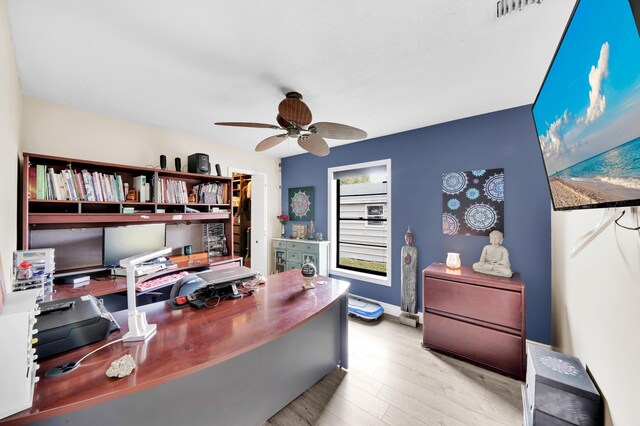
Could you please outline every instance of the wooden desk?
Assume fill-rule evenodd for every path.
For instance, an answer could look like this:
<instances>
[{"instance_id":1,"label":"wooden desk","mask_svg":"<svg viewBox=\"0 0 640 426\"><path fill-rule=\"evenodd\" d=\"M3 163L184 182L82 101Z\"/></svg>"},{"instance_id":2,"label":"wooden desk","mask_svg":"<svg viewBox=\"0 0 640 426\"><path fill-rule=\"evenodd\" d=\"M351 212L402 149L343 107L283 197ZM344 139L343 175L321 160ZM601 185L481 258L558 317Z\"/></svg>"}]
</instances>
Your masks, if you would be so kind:
<instances>
[{"instance_id":1,"label":"wooden desk","mask_svg":"<svg viewBox=\"0 0 640 426\"><path fill-rule=\"evenodd\" d=\"M126 277L106 275L104 278L95 278L90 280L88 284L76 287L70 284L55 284L51 293L45 294L45 301L58 300L88 294L98 297L116 293L126 292L127 288ZM178 268L169 269L165 269L158 272L141 278L142 282L156 277L181 271L199 268L208 268L212 270L218 270L238 266L242 266L242 258L235 255L216 257L215 261L209 264L205 259L204 263L184 261L180 262L175 262Z\"/></svg>"},{"instance_id":2,"label":"wooden desk","mask_svg":"<svg viewBox=\"0 0 640 426\"><path fill-rule=\"evenodd\" d=\"M110 340L118 339L127 331L126 310L114 315L123 329L104 341L72 351L42 362L39 372L40 380L36 385L32 408L0 421L0 425L18 425L36 421L40 424L89 424L93 426L123 424L149 425L182 424L261 424L338 365L348 368L347 335L347 300L348 282L322 277L316 278L316 289L304 291L299 271L290 271L268 277L268 281L254 295L240 299L223 301L215 308L200 310L189 308L174 311L164 302L144 306L148 321L159 325L156 334L146 341L134 344L117 343L90 356L73 372L57 378L42 377L48 369L60 363L76 360ZM131 375L122 379L107 378L104 374L111 362L127 353L131 353L138 366Z\"/></svg>"}]
</instances>

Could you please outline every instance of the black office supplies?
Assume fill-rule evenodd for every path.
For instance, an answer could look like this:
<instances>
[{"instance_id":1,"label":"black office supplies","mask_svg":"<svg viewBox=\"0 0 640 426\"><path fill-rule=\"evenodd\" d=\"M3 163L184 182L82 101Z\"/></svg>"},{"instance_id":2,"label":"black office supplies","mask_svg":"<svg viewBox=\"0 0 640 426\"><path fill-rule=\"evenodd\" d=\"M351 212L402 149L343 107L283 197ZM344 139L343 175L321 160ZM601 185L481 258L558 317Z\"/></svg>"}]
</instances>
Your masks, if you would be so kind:
<instances>
[{"instance_id":1,"label":"black office supplies","mask_svg":"<svg viewBox=\"0 0 640 426\"><path fill-rule=\"evenodd\" d=\"M110 315L103 314L96 299L89 295L44 303L40 304L41 314L37 316L38 340L34 345L40 359L48 357L99 341L107 337L111 324Z\"/></svg>"}]
</instances>

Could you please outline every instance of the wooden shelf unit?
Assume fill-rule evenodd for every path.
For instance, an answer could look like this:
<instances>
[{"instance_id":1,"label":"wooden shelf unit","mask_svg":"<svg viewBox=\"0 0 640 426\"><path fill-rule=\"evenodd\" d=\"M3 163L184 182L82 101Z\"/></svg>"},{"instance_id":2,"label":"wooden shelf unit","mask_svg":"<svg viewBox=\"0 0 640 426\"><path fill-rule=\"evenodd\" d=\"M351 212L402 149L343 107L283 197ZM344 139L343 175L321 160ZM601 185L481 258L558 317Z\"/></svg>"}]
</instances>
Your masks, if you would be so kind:
<instances>
[{"instance_id":1,"label":"wooden shelf unit","mask_svg":"<svg viewBox=\"0 0 640 426\"><path fill-rule=\"evenodd\" d=\"M34 229L52 229L81 227L96 227L148 223L185 224L213 222L221 222L225 224L225 235L231 251L233 244L232 198L231 178L107 163L29 153L24 153L20 196L22 209L20 248L30 249L30 232ZM133 189L133 177L144 175L152 187L161 178L175 179L185 182L188 194L195 185L213 183L226 186L225 194L226 198L222 204L149 202L121 201L49 200L36 199L36 191L30 191L30 177L29 168L45 164L47 172L52 167L57 174L63 169L84 170L108 174L117 174ZM137 213L121 213L124 207L133 207ZM187 208L196 210L200 213L187 212Z\"/></svg>"}]
</instances>

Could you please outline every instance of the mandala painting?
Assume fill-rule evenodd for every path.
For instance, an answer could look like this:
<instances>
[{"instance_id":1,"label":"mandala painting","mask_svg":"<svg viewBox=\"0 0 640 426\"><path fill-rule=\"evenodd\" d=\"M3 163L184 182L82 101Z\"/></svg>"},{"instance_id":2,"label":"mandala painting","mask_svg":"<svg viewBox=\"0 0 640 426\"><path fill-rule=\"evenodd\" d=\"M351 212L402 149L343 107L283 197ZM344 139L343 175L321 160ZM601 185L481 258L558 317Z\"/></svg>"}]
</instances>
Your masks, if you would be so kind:
<instances>
[{"instance_id":1,"label":"mandala painting","mask_svg":"<svg viewBox=\"0 0 640 426\"><path fill-rule=\"evenodd\" d=\"M288 199L289 205L289 215L292 221L309 221L314 220L314 187L302 187L300 188L290 188L288 193L289 195Z\"/></svg>"},{"instance_id":2,"label":"mandala painting","mask_svg":"<svg viewBox=\"0 0 640 426\"><path fill-rule=\"evenodd\" d=\"M494 230L504 231L504 169L487 169L464 172L456 172L444 173L442 179L443 203L442 228L445 235L487 235Z\"/></svg>"}]
</instances>

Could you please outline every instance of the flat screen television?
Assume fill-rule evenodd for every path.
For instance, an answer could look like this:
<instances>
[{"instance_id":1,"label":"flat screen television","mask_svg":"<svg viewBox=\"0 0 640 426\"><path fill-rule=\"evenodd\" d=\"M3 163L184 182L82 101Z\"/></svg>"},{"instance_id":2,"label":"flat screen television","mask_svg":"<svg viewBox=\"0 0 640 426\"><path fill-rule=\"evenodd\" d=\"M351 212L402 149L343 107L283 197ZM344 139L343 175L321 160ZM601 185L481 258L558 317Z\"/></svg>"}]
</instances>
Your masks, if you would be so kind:
<instances>
[{"instance_id":1,"label":"flat screen television","mask_svg":"<svg viewBox=\"0 0 640 426\"><path fill-rule=\"evenodd\" d=\"M108 268L119 267L120 260L134 255L153 250L157 250L165 247L166 239L166 224L145 224L143 225L136 225L113 227L105 227L103 233L103 266Z\"/></svg>"},{"instance_id":2,"label":"flat screen television","mask_svg":"<svg viewBox=\"0 0 640 426\"><path fill-rule=\"evenodd\" d=\"M640 205L640 0L578 0L533 106L532 111L555 210L631 206Z\"/></svg>"}]
</instances>

